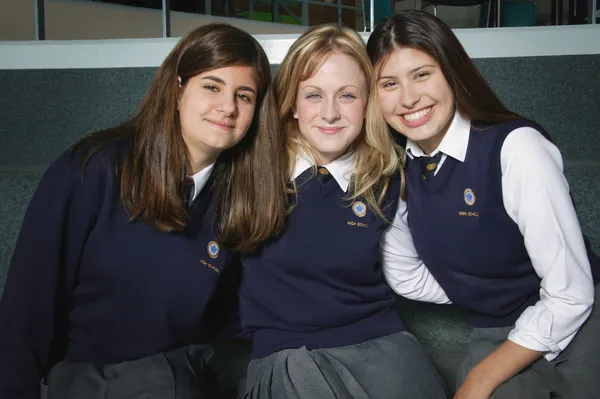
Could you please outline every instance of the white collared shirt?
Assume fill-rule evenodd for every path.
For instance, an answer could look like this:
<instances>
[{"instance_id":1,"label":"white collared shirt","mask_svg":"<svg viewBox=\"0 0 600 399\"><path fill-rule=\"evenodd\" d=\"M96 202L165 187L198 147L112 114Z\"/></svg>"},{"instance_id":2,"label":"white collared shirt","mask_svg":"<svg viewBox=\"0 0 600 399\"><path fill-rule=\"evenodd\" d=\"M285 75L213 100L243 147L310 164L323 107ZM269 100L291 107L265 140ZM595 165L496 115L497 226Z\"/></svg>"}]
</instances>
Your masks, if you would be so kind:
<instances>
[{"instance_id":1,"label":"white collared shirt","mask_svg":"<svg viewBox=\"0 0 600 399\"><path fill-rule=\"evenodd\" d=\"M562 158L557 147L543 137L541 133L531 127L521 127L508 134L501 148L502 195L505 209L510 218L518 225L534 269L541 279L540 300L522 313L508 337L511 341L535 351L546 352L545 359L552 360L569 344L590 313L594 299L594 288L590 266L577 217L569 193L569 187L563 172ZM426 270L414 258L411 263L407 257L391 256L404 249L398 245L396 237L400 235L402 242L408 228L405 210L399 209L392 229L388 230L383 241L386 277L395 291L410 298L441 303L443 299L440 287ZM437 173L448 156L464 163L468 146L471 123L456 113L450 127L439 146L431 155L441 151L443 155L435 171ZM412 140L407 140L407 155L412 158L424 155L423 151ZM421 283L423 292L412 293L414 283ZM409 282L405 276L406 269L411 272ZM400 230L396 226L399 221L405 224ZM423 280L431 284L422 284Z\"/></svg>"},{"instance_id":2,"label":"white collared shirt","mask_svg":"<svg viewBox=\"0 0 600 399\"><path fill-rule=\"evenodd\" d=\"M213 163L200 171L191 176L194 182L194 191L190 201L194 201L206 184L211 174L215 164Z\"/></svg>"},{"instance_id":3,"label":"white collared shirt","mask_svg":"<svg viewBox=\"0 0 600 399\"><path fill-rule=\"evenodd\" d=\"M355 160L354 151L350 151L326 165L319 165L319 166L325 167L334 178L340 187L345 192L347 192L350 179L350 175L354 166ZM293 181L304 172L315 165L314 161L309 157L303 153L299 153L296 158L296 162L291 177Z\"/></svg>"}]
</instances>

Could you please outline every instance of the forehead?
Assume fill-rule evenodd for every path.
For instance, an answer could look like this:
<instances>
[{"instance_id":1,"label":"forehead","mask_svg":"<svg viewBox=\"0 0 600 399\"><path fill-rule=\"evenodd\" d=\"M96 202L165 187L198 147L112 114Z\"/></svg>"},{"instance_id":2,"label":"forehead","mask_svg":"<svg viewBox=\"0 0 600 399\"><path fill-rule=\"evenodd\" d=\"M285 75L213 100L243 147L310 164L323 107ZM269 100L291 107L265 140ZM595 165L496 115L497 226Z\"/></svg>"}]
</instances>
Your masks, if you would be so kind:
<instances>
[{"instance_id":1,"label":"forehead","mask_svg":"<svg viewBox=\"0 0 600 399\"><path fill-rule=\"evenodd\" d=\"M200 78L210 76L218 78L225 82L225 84L237 86L240 85L248 86L255 89L257 85L256 73L253 67L249 66L229 66L210 70L198 75Z\"/></svg>"},{"instance_id":2,"label":"forehead","mask_svg":"<svg viewBox=\"0 0 600 399\"><path fill-rule=\"evenodd\" d=\"M438 62L432 57L425 52L420 50L408 47L403 47L401 48L396 48L379 68L379 76L388 76L411 71L416 68L426 65L430 65L439 66Z\"/></svg>"},{"instance_id":3,"label":"forehead","mask_svg":"<svg viewBox=\"0 0 600 399\"><path fill-rule=\"evenodd\" d=\"M350 85L361 86L366 84L366 77L364 72L357 61L353 58L345 54L335 54L328 55L309 78L300 82L300 87L304 87L310 85L317 85L320 87L336 87L344 85Z\"/></svg>"}]
</instances>

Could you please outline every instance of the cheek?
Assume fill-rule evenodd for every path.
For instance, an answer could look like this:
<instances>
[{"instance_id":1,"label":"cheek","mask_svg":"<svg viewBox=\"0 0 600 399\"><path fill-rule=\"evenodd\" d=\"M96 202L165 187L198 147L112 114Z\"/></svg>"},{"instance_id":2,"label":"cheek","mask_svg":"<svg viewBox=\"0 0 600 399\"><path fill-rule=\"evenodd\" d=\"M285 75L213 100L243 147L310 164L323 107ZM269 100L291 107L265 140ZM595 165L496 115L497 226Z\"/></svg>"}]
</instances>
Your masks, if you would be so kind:
<instances>
[{"instance_id":1,"label":"cheek","mask_svg":"<svg viewBox=\"0 0 600 399\"><path fill-rule=\"evenodd\" d=\"M428 88L430 93L433 93L433 98L437 101L440 108L441 113L439 113L439 117L445 120L451 117L453 113L454 109L454 96L448 84L445 79L441 79L434 88L434 86Z\"/></svg>"},{"instance_id":2,"label":"cheek","mask_svg":"<svg viewBox=\"0 0 600 399\"><path fill-rule=\"evenodd\" d=\"M344 107L344 113L347 120L353 125L357 126L362 124L364 120L366 111L366 105L362 102L355 102Z\"/></svg>"},{"instance_id":3,"label":"cheek","mask_svg":"<svg viewBox=\"0 0 600 399\"><path fill-rule=\"evenodd\" d=\"M181 121L185 120L185 119L189 113L188 110L188 106L189 108L188 102L185 96L179 100L178 109L179 117Z\"/></svg>"},{"instance_id":4,"label":"cheek","mask_svg":"<svg viewBox=\"0 0 600 399\"><path fill-rule=\"evenodd\" d=\"M201 118L213 110L214 106L210 100L211 99L196 95L195 96L185 93L184 93L179 102L179 117L183 124L186 120L189 123L197 123L198 119Z\"/></svg>"},{"instance_id":5,"label":"cheek","mask_svg":"<svg viewBox=\"0 0 600 399\"><path fill-rule=\"evenodd\" d=\"M396 100L394 94L389 92L381 91L378 94L378 98L379 104L381 111L384 116L388 116L393 114L394 104L396 104Z\"/></svg>"},{"instance_id":6,"label":"cheek","mask_svg":"<svg viewBox=\"0 0 600 399\"><path fill-rule=\"evenodd\" d=\"M318 106L311 104L299 104L295 114L299 124L307 124L314 120L317 115L318 117L319 111Z\"/></svg>"},{"instance_id":7,"label":"cheek","mask_svg":"<svg viewBox=\"0 0 600 399\"><path fill-rule=\"evenodd\" d=\"M240 113L237 124L244 133L246 133L253 121L254 117L255 107L253 106L245 106L241 112Z\"/></svg>"},{"instance_id":8,"label":"cheek","mask_svg":"<svg viewBox=\"0 0 600 399\"><path fill-rule=\"evenodd\" d=\"M427 83L423 88L425 94L426 93L435 100L441 102L447 103L452 101L452 93L449 86L447 82L441 75L438 79L430 79Z\"/></svg>"},{"instance_id":9,"label":"cheek","mask_svg":"<svg viewBox=\"0 0 600 399\"><path fill-rule=\"evenodd\" d=\"M447 101L449 106L452 108L454 107L454 96L452 91L449 86L446 86L445 97L446 95L446 101Z\"/></svg>"},{"instance_id":10,"label":"cheek","mask_svg":"<svg viewBox=\"0 0 600 399\"><path fill-rule=\"evenodd\" d=\"M195 121L191 118L192 112L190 112L189 108L183 103L182 103L179 109L179 116L180 126L184 133L189 130L192 129L195 124Z\"/></svg>"}]
</instances>

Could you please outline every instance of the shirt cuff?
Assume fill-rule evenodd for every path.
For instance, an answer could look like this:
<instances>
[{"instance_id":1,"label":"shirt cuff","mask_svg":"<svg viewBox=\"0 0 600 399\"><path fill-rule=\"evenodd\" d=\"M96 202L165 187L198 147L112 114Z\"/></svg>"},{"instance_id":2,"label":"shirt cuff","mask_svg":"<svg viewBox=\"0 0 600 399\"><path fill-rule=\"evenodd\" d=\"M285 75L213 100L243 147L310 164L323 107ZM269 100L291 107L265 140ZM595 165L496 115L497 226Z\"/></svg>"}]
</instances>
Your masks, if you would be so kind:
<instances>
[{"instance_id":1,"label":"shirt cuff","mask_svg":"<svg viewBox=\"0 0 600 399\"><path fill-rule=\"evenodd\" d=\"M515 328L508 334L508 339L513 342L528 349L544 353L544 358L550 361L557 357L560 353L568 344L571 340L572 336L565 339L559 344L551 336L553 321L553 314L543 306L538 306L539 304L526 309L515 323Z\"/></svg>"}]
</instances>

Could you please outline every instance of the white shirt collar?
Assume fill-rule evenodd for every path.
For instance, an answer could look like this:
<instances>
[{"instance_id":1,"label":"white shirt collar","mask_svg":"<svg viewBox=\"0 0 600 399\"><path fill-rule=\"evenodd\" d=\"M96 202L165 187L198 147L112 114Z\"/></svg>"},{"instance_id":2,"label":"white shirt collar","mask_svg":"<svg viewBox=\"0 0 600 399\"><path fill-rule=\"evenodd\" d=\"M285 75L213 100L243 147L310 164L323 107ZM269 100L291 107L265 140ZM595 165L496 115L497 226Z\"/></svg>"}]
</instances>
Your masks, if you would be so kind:
<instances>
[{"instance_id":1,"label":"white shirt collar","mask_svg":"<svg viewBox=\"0 0 600 399\"><path fill-rule=\"evenodd\" d=\"M213 163L200 171L191 176L194 182L194 192L191 199L193 201L196 197L199 194L206 184L211 174L215 164Z\"/></svg>"},{"instance_id":2,"label":"white shirt collar","mask_svg":"<svg viewBox=\"0 0 600 399\"><path fill-rule=\"evenodd\" d=\"M461 162L465 161L468 146L471 126L470 121L461 116L457 110L454 115L453 119L445 135L437 148L430 154L431 156L436 155L439 151ZM415 157L420 157L425 155L421 148L413 141L407 138L406 149L407 155L412 158Z\"/></svg>"},{"instance_id":3,"label":"white shirt collar","mask_svg":"<svg viewBox=\"0 0 600 399\"><path fill-rule=\"evenodd\" d=\"M347 192L349 184L350 175L354 166L355 158L355 152L351 150L327 165L319 165L327 168L338 184L343 191ZM302 152L297 155L293 171L291 177L292 180L294 180L308 169L315 165L311 158Z\"/></svg>"}]
</instances>

